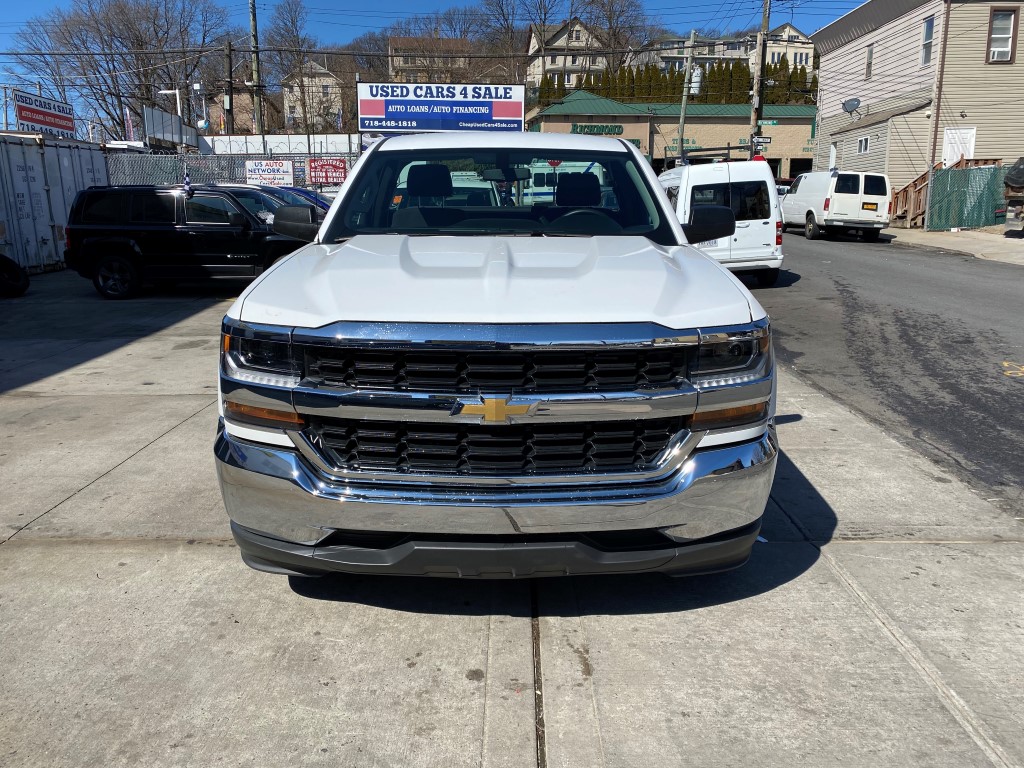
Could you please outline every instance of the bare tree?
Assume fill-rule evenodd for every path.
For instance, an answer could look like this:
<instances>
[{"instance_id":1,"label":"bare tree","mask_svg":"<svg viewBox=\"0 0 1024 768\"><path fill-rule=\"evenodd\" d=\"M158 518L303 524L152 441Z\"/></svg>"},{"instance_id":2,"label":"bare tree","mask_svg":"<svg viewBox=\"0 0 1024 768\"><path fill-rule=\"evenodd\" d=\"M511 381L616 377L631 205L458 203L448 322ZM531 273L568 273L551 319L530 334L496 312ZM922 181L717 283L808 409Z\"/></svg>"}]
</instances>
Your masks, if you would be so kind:
<instances>
[{"instance_id":1,"label":"bare tree","mask_svg":"<svg viewBox=\"0 0 1024 768\"><path fill-rule=\"evenodd\" d=\"M538 39L538 52L541 64L541 80L546 76L547 56L547 40L550 28L559 18L564 9L564 0L520 0L520 13L530 24Z\"/></svg>"},{"instance_id":2,"label":"bare tree","mask_svg":"<svg viewBox=\"0 0 1024 768\"><path fill-rule=\"evenodd\" d=\"M69 102L90 105L106 138L126 138L126 109L135 124L141 126L142 107L148 105L176 112L175 96L161 95L157 91L179 89L187 107L192 83L199 80L204 59L202 50L210 48L226 27L224 13L211 0L75 0L68 10L55 10L29 21L16 38L16 62L52 93ZM44 52L54 50L74 53L70 56L48 57Z\"/></svg>"},{"instance_id":3,"label":"bare tree","mask_svg":"<svg viewBox=\"0 0 1024 768\"><path fill-rule=\"evenodd\" d=\"M616 73L622 66L630 64L633 57L629 51L638 51L648 45L650 28L641 0L587 0L582 16L590 25L600 30L604 37L604 43L610 52L607 57L609 69Z\"/></svg>"},{"instance_id":4,"label":"bare tree","mask_svg":"<svg viewBox=\"0 0 1024 768\"><path fill-rule=\"evenodd\" d=\"M313 94L310 85L310 67L307 53L316 48L316 40L308 32L308 12L301 0L282 0L275 7L263 37L263 58L267 72L267 81L280 85L282 90L282 103L287 128L290 108L297 106L297 112L301 114L302 127L309 128L314 113Z\"/></svg>"},{"instance_id":5,"label":"bare tree","mask_svg":"<svg viewBox=\"0 0 1024 768\"><path fill-rule=\"evenodd\" d=\"M482 37L487 46L503 60L502 69L505 82L521 82L523 75L527 30L521 22L519 0L480 0L479 11L482 15Z\"/></svg>"}]
</instances>

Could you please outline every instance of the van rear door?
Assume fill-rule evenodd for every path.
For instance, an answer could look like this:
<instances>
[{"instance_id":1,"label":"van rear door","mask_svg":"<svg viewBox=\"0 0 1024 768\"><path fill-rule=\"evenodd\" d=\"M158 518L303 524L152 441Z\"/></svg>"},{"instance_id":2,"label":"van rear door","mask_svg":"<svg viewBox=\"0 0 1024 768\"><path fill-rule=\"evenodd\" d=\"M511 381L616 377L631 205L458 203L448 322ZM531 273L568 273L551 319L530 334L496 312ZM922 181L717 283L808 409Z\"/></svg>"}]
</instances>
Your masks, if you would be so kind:
<instances>
[{"instance_id":1,"label":"van rear door","mask_svg":"<svg viewBox=\"0 0 1024 768\"><path fill-rule=\"evenodd\" d=\"M832 187L832 193L826 201L825 223L861 220L862 193L861 188L861 175L857 173L838 173L834 180Z\"/></svg>"},{"instance_id":2,"label":"van rear door","mask_svg":"<svg viewBox=\"0 0 1024 768\"><path fill-rule=\"evenodd\" d=\"M731 247L729 261L754 260L762 260L771 256L775 246L776 230L774 222L778 215L777 204L777 194L774 189L774 179L770 187L767 179L758 179L738 180L733 172L730 187L731 204L736 220L736 228Z\"/></svg>"},{"instance_id":3,"label":"van rear door","mask_svg":"<svg viewBox=\"0 0 1024 768\"><path fill-rule=\"evenodd\" d=\"M877 174L864 174L863 179L860 211L862 220L881 222L888 225L890 196L889 184L886 176Z\"/></svg>"},{"instance_id":4,"label":"van rear door","mask_svg":"<svg viewBox=\"0 0 1024 768\"><path fill-rule=\"evenodd\" d=\"M878 174L854 173L839 173L836 177L826 218L827 223L856 222L877 222L881 224L888 224L889 186L886 176Z\"/></svg>"},{"instance_id":5,"label":"van rear door","mask_svg":"<svg viewBox=\"0 0 1024 768\"><path fill-rule=\"evenodd\" d=\"M730 173L728 162L688 167L682 175L678 201L677 214L683 224L687 223L695 207L711 205L731 207ZM734 238L724 237L714 240L692 244L697 248L717 261L724 262L730 260Z\"/></svg>"}]
</instances>

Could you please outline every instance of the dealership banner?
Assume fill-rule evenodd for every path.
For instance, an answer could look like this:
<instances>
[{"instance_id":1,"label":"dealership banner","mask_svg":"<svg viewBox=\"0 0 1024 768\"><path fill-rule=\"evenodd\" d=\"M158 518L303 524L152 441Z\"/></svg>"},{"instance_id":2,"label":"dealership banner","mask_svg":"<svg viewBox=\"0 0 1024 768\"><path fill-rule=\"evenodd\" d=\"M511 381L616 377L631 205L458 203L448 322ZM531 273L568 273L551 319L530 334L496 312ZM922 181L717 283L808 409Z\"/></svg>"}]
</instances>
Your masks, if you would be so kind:
<instances>
[{"instance_id":1,"label":"dealership banner","mask_svg":"<svg viewBox=\"0 0 1024 768\"><path fill-rule=\"evenodd\" d=\"M390 132L489 131L522 131L524 126L525 85L443 84L388 84L358 83L358 114L360 131Z\"/></svg>"},{"instance_id":2,"label":"dealership banner","mask_svg":"<svg viewBox=\"0 0 1024 768\"><path fill-rule=\"evenodd\" d=\"M13 89L13 98L15 106L15 117L18 131L49 134L62 138L75 138L74 110L70 104Z\"/></svg>"},{"instance_id":3,"label":"dealership banner","mask_svg":"<svg viewBox=\"0 0 1024 768\"><path fill-rule=\"evenodd\" d=\"M307 183L333 185L343 183L347 177L347 162L345 158L313 157L308 159Z\"/></svg>"},{"instance_id":4,"label":"dealership banner","mask_svg":"<svg viewBox=\"0 0 1024 768\"><path fill-rule=\"evenodd\" d=\"M258 184L276 186L294 186L294 175L293 162L289 160L246 160L245 167L247 184Z\"/></svg>"}]
</instances>

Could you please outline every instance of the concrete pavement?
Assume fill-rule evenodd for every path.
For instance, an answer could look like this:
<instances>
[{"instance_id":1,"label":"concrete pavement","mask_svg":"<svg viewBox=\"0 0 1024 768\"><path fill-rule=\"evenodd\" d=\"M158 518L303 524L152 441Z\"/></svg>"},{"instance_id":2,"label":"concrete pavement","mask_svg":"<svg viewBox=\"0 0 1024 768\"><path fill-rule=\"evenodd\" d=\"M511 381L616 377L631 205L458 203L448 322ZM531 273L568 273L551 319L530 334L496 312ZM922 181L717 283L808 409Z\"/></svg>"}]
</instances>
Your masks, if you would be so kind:
<instances>
[{"instance_id":1,"label":"concrete pavement","mask_svg":"<svg viewBox=\"0 0 1024 768\"><path fill-rule=\"evenodd\" d=\"M123 305L102 301L75 275L38 277L25 300L4 303L0 327L0 471L6 491L0 498L0 648L0 766L182 765L515 766L785 765L790 766L1008 766L1024 764L1024 614L1019 597L1024 558L1023 525L978 497L959 480L783 370L779 433L784 451L762 535L751 563L732 574L677 581L654 577L567 579L531 583L352 578L292 582L245 569L229 537L210 456L215 414L211 385L218 320L230 296L214 291L157 295Z\"/></svg>"},{"instance_id":2,"label":"concrete pavement","mask_svg":"<svg viewBox=\"0 0 1024 768\"><path fill-rule=\"evenodd\" d=\"M928 232L918 229L891 228L884 231L895 244L927 248L971 255L977 258L1024 266L1024 242L1019 231L1009 236L989 232L970 230L962 230L958 232Z\"/></svg>"}]
</instances>

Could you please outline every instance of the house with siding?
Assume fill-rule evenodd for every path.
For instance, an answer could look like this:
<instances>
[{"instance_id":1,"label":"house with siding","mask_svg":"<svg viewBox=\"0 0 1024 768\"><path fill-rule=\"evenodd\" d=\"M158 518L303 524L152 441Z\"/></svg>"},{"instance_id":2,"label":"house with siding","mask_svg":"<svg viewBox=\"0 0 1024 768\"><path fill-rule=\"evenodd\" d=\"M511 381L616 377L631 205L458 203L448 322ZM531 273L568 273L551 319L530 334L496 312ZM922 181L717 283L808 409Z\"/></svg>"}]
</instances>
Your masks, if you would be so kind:
<instances>
[{"instance_id":1,"label":"house with siding","mask_svg":"<svg viewBox=\"0 0 1024 768\"><path fill-rule=\"evenodd\" d=\"M1024 153L1020 127L1024 113L1024 103L1017 94L1024 93L1024 60L1016 62L1017 44L1024 3L963 0L870 0L811 36L820 57L817 140L814 168L885 172L896 189L902 187L940 161L949 166L963 157L1014 160Z\"/></svg>"},{"instance_id":2,"label":"house with siding","mask_svg":"<svg viewBox=\"0 0 1024 768\"><path fill-rule=\"evenodd\" d=\"M568 89L578 86L588 73L603 71L608 64L607 58L599 52L604 46L603 37L600 31L575 17L556 24L547 25L531 24L527 44L526 84L528 88L538 88L542 79L548 75L556 85L563 81Z\"/></svg>"}]
</instances>

